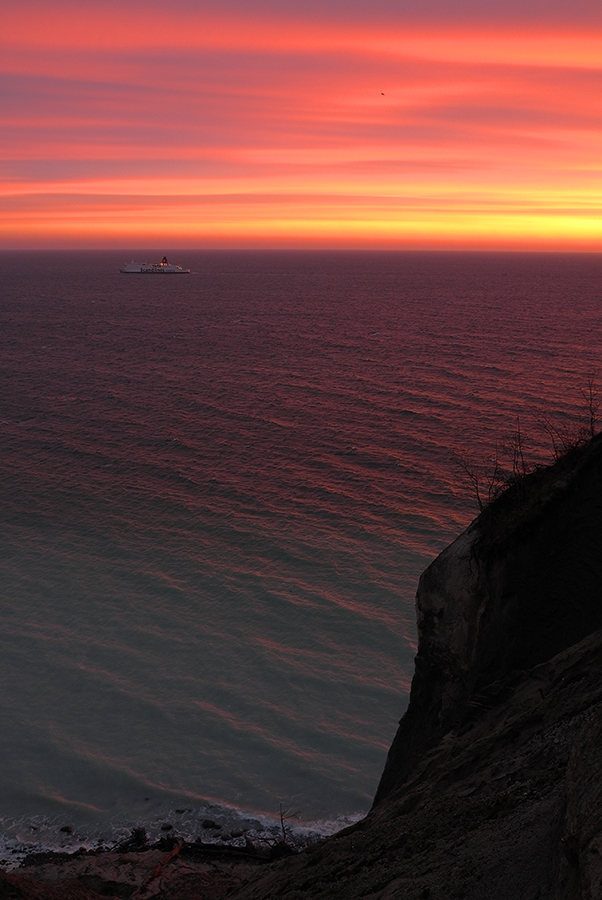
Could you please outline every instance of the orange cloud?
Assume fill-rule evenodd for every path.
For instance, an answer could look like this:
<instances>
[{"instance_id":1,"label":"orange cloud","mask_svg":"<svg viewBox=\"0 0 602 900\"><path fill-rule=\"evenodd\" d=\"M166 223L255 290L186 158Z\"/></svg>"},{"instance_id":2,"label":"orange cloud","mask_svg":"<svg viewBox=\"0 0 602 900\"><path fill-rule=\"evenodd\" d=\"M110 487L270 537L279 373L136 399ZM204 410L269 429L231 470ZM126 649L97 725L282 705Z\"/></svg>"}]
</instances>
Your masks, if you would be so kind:
<instances>
[{"instance_id":1,"label":"orange cloud","mask_svg":"<svg viewBox=\"0 0 602 900\"><path fill-rule=\"evenodd\" d=\"M210 17L182 6L176 19L165 14L160 21L129 2L117 9L22 4L5 16L0 75L0 246L100 246L157 242L192 246L309 245L602 247L602 113L597 99L602 93L602 45L599 33L457 24L433 29L414 23L390 27L353 23L342 27L312 18L287 19Z\"/></svg>"}]
</instances>

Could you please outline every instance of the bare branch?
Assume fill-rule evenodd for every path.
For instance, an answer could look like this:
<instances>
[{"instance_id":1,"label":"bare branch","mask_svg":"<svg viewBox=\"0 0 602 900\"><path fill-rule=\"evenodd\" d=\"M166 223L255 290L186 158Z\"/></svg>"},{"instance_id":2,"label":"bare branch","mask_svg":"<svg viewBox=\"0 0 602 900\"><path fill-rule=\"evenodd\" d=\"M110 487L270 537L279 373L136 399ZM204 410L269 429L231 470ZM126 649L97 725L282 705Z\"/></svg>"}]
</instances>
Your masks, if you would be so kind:
<instances>
[{"instance_id":1,"label":"bare branch","mask_svg":"<svg viewBox=\"0 0 602 900\"><path fill-rule=\"evenodd\" d=\"M586 387L580 391L587 405L588 415L589 435L592 439L596 435L597 427L598 412L600 405L600 401L598 393L598 389L596 380L597 372L594 371L588 375Z\"/></svg>"},{"instance_id":2,"label":"bare branch","mask_svg":"<svg viewBox=\"0 0 602 900\"><path fill-rule=\"evenodd\" d=\"M284 810L282 803L280 803L279 812L282 834L282 840L284 844L286 844L289 836L289 827L285 824L287 820L294 819L299 819L300 815L299 811L293 811L289 809Z\"/></svg>"},{"instance_id":3,"label":"bare branch","mask_svg":"<svg viewBox=\"0 0 602 900\"><path fill-rule=\"evenodd\" d=\"M483 511L485 505L481 495L481 479L479 471L477 467L469 458L465 452L458 452L455 454L457 463L464 472L469 482L472 486L478 506L480 511Z\"/></svg>"}]
</instances>

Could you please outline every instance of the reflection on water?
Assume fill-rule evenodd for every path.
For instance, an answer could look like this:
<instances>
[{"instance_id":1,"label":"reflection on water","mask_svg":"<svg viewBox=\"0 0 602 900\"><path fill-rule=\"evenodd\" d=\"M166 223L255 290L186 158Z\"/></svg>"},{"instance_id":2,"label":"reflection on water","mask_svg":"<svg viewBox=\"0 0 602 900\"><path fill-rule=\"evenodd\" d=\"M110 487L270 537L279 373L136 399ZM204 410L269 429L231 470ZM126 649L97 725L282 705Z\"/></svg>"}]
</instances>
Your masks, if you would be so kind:
<instances>
[{"instance_id":1,"label":"reflection on water","mask_svg":"<svg viewBox=\"0 0 602 900\"><path fill-rule=\"evenodd\" d=\"M0 664L3 773L0 788L6 817L68 816L96 834L112 822L134 823L184 800L197 813L208 801L271 814L290 802L308 819L358 813L368 808L407 697L415 653L414 592L421 569L469 522L476 511L453 457L456 448L485 460L519 420L529 453L539 459L549 443L535 421L546 410L563 423L576 417L587 375L597 367L600 318L600 256L450 254L186 253L173 254L194 273L174 280L118 275L127 254L1 254L0 340L1 588L2 619Z\"/></svg>"}]
</instances>

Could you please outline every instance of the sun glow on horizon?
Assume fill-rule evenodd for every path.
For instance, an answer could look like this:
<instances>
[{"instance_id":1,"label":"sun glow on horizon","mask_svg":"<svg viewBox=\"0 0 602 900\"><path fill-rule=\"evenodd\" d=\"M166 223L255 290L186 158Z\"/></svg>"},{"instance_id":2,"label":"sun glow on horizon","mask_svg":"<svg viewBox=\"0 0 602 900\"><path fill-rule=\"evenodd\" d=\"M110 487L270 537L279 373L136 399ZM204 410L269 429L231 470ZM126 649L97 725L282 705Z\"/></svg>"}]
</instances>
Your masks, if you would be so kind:
<instances>
[{"instance_id":1,"label":"sun glow on horizon","mask_svg":"<svg viewBox=\"0 0 602 900\"><path fill-rule=\"evenodd\" d=\"M179 29L168 19L158 40L156 22L143 20L132 49L120 28L98 31L104 11L83 7L68 25L69 7L44 12L33 28L30 5L9 11L0 75L4 84L0 106L0 247L145 245L153 241L190 246L459 246L602 249L602 30L451 25L429 28L411 23L395 30L351 22L338 28L330 21L250 18L237 23L184 10ZM126 3L119 21L124 28L136 14L136 5Z\"/></svg>"}]
</instances>

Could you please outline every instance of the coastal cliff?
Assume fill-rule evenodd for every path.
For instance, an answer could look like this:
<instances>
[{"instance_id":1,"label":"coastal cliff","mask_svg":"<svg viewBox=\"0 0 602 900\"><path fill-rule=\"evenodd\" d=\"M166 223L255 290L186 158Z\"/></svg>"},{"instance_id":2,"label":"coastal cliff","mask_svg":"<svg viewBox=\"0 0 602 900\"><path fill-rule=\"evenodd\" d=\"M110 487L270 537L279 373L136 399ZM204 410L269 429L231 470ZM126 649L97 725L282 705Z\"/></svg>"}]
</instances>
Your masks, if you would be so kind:
<instances>
[{"instance_id":1,"label":"coastal cliff","mask_svg":"<svg viewBox=\"0 0 602 900\"><path fill-rule=\"evenodd\" d=\"M602 889L602 437L576 448L550 467L539 469L511 485L421 576L416 600L419 640L409 705L393 741L370 815L358 825L257 876L233 895L239 900L322 898L348 900L357 897L444 900L601 900Z\"/></svg>"},{"instance_id":2,"label":"coastal cliff","mask_svg":"<svg viewBox=\"0 0 602 900\"><path fill-rule=\"evenodd\" d=\"M602 627L602 436L582 448L576 448L568 456L517 481L429 566L420 579L416 601L419 644L409 707L391 749L376 797L376 805L403 781L424 752L443 735L471 721L477 713L505 695L520 672L529 671Z\"/></svg>"},{"instance_id":3,"label":"coastal cliff","mask_svg":"<svg viewBox=\"0 0 602 900\"><path fill-rule=\"evenodd\" d=\"M471 526L433 562L420 579L416 600L419 643L409 705L391 747L371 812L358 824L279 862L204 873L179 872L129 893L115 863L111 884L98 875L95 894L74 871L69 894L54 893L15 874L0 880L0 896L43 897L151 896L187 900L206 900L226 895L233 900L354 900L361 897L384 900L602 900L602 440L600 436L548 467L517 480L475 520Z\"/></svg>"}]
</instances>

